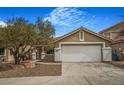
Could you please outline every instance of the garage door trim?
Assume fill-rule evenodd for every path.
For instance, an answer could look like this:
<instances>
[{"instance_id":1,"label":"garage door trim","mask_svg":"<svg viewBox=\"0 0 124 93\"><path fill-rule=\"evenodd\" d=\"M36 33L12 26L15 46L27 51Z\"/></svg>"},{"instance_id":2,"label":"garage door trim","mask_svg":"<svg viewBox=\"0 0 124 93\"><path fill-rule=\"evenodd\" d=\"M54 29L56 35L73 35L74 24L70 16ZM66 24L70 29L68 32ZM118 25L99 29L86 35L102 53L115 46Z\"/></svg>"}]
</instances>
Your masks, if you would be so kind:
<instances>
[{"instance_id":1,"label":"garage door trim","mask_svg":"<svg viewBox=\"0 0 124 93\"><path fill-rule=\"evenodd\" d=\"M102 51L102 47L105 48L105 42L60 42L59 45L59 49L61 50L60 55L60 59L62 62L62 49L61 49L63 44L64 46L65 44L69 45L73 44L71 45L75 44L78 45L84 45L82 44L88 45L86 44L91 45L102 45L101 50L101 62L103 59L102 54L103 56Z\"/></svg>"},{"instance_id":2,"label":"garage door trim","mask_svg":"<svg viewBox=\"0 0 124 93\"><path fill-rule=\"evenodd\" d=\"M60 42L59 45L59 49L61 49L62 44L92 44L90 45L95 44L99 44L103 45L103 48L105 48L105 42Z\"/></svg>"}]
</instances>

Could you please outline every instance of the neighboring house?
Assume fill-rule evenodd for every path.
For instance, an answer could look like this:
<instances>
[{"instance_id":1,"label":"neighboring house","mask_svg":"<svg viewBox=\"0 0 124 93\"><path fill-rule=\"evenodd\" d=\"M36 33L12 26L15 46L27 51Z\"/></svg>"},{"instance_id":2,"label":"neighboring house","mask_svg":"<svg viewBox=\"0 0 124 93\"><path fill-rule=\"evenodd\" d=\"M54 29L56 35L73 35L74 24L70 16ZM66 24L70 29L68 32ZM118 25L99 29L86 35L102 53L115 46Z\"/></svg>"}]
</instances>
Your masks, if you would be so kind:
<instances>
[{"instance_id":1,"label":"neighboring house","mask_svg":"<svg viewBox=\"0 0 124 93\"><path fill-rule=\"evenodd\" d=\"M111 50L110 46L111 40L106 38L103 36L97 33L91 31L85 28L81 27L81 28L75 30L58 38L56 38L55 43L55 61L70 62L96 62L107 61L111 61Z\"/></svg>"},{"instance_id":2,"label":"neighboring house","mask_svg":"<svg viewBox=\"0 0 124 93\"><path fill-rule=\"evenodd\" d=\"M121 22L108 28L98 33L101 34L107 38L112 39L111 45L112 47L113 56L113 60L124 60L124 22Z\"/></svg>"}]
</instances>

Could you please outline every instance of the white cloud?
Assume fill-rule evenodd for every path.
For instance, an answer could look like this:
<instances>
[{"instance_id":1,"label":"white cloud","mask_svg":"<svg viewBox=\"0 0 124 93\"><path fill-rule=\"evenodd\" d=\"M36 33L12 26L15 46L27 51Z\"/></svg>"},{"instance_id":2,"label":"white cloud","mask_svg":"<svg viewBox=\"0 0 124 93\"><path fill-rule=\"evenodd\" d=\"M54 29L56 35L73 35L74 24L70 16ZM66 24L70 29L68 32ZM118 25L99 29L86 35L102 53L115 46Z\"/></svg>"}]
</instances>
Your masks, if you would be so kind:
<instances>
[{"instance_id":1,"label":"white cloud","mask_svg":"<svg viewBox=\"0 0 124 93\"><path fill-rule=\"evenodd\" d=\"M59 25L69 27L76 25L76 26L80 25L85 26L91 25L91 23L95 17L94 15L92 16L84 10L81 11L79 8L68 8L60 7L62 8L57 8L52 11L44 20L49 20L55 25ZM94 23L93 21L92 25Z\"/></svg>"},{"instance_id":2,"label":"white cloud","mask_svg":"<svg viewBox=\"0 0 124 93\"><path fill-rule=\"evenodd\" d=\"M93 26L97 24L97 20L96 22L97 17L96 16L89 13L83 8L67 8L62 7L58 8L55 8L48 16L43 19L46 20L50 20L53 24L55 26L57 35L62 35L70 31L78 28L82 26L88 28L92 30Z\"/></svg>"},{"instance_id":3,"label":"white cloud","mask_svg":"<svg viewBox=\"0 0 124 93\"><path fill-rule=\"evenodd\" d=\"M3 21L0 20L0 27L4 27L8 25Z\"/></svg>"}]
</instances>

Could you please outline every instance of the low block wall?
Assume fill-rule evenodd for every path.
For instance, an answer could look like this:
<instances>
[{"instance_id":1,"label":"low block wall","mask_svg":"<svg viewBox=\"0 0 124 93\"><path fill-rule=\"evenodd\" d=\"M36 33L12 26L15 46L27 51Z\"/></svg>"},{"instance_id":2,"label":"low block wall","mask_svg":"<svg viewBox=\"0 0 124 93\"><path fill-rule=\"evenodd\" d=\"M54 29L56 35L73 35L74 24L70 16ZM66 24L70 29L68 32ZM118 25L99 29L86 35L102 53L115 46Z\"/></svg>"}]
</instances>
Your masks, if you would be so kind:
<instances>
[{"instance_id":1,"label":"low block wall","mask_svg":"<svg viewBox=\"0 0 124 93\"><path fill-rule=\"evenodd\" d=\"M48 62L53 62L54 60L54 54L45 54L45 56L42 60L41 58L41 61Z\"/></svg>"}]
</instances>

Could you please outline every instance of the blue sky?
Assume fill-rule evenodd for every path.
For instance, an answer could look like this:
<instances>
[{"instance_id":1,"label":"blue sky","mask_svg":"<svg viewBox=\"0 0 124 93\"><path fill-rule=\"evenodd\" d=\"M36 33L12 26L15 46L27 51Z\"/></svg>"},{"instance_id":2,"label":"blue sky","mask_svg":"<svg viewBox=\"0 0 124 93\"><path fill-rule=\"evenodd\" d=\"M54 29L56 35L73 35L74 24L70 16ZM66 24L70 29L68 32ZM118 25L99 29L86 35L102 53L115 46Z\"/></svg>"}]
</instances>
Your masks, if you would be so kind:
<instances>
[{"instance_id":1,"label":"blue sky","mask_svg":"<svg viewBox=\"0 0 124 93\"><path fill-rule=\"evenodd\" d=\"M107 8L103 7L105 8L95 7L75 7L62 7L58 8L54 7L50 8L52 7L26 7L28 8L24 7L22 8L21 6L20 8L14 7L8 7L2 8L1 6L0 11L0 24L3 24L4 26L4 21L5 23L6 19L14 17L25 17L30 22L34 23L36 19L38 16L42 18L44 19L42 20L50 20L53 24L56 30L56 36L59 36L69 32L82 26L83 26L95 32L98 32L121 21L124 19L124 17L120 17L123 16L124 16L124 8L118 7L120 8L113 8L115 7Z\"/></svg>"}]
</instances>

